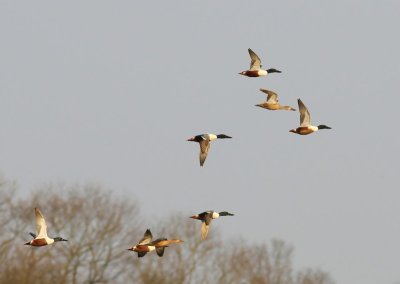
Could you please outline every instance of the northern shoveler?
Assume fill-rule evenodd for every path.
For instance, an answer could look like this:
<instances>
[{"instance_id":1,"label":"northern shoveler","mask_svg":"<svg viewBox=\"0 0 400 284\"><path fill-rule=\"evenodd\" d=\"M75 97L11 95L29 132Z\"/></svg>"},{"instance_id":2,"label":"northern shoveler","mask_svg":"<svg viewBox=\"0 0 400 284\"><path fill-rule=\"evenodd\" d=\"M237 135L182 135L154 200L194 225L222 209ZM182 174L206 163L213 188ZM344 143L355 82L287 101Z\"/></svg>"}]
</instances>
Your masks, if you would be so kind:
<instances>
[{"instance_id":1,"label":"northern shoveler","mask_svg":"<svg viewBox=\"0 0 400 284\"><path fill-rule=\"evenodd\" d=\"M200 146L200 155L199 153L200 166L204 166L203 165L206 159L210 146L210 142L216 139L219 139L232 138L232 137L222 134L215 135L215 134L206 133L206 134L197 135L188 139L187 141L199 142Z\"/></svg>"},{"instance_id":2,"label":"northern shoveler","mask_svg":"<svg viewBox=\"0 0 400 284\"><path fill-rule=\"evenodd\" d=\"M301 100L302 99L298 99L298 103L300 115L300 127L290 130L290 132L296 133L302 135L307 135L317 131L321 129L331 129L331 127L324 125L313 126L310 122L310 114L308 110L304 104Z\"/></svg>"},{"instance_id":3,"label":"northern shoveler","mask_svg":"<svg viewBox=\"0 0 400 284\"><path fill-rule=\"evenodd\" d=\"M233 216L235 215L225 211L219 212L211 211L206 211L201 213L190 217L191 218L199 220L200 220L202 221L201 234L202 241L203 240L207 237L209 229L210 224L213 219L216 219L220 217L221 216Z\"/></svg>"},{"instance_id":4,"label":"northern shoveler","mask_svg":"<svg viewBox=\"0 0 400 284\"><path fill-rule=\"evenodd\" d=\"M38 246L43 246L51 244L58 241L67 241L67 240L60 237L53 238L49 238L47 234L47 226L44 218L42 213L41 212L38 208L35 208L36 224L36 234L30 233L30 235L34 238L32 241L25 243L25 245Z\"/></svg>"},{"instance_id":5,"label":"northern shoveler","mask_svg":"<svg viewBox=\"0 0 400 284\"><path fill-rule=\"evenodd\" d=\"M278 96L275 92L261 88L260 91L265 92L263 93L267 94L267 98L266 102L260 104L254 105L256 106L267 109L272 110L288 110L295 111L297 110L289 106L283 106L279 104Z\"/></svg>"},{"instance_id":6,"label":"northern shoveler","mask_svg":"<svg viewBox=\"0 0 400 284\"><path fill-rule=\"evenodd\" d=\"M257 54L254 52L249 48L248 51L251 59L250 68L249 70L243 71L238 74L243 75L249 77L255 77L266 76L270 73L280 73L282 72L274 68L272 68L265 70L261 69L262 65L261 66L261 61Z\"/></svg>"},{"instance_id":7,"label":"northern shoveler","mask_svg":"<svg viewBox=\"0 0 400 284\"><path fill-rule=\"evenodd\" d=\"M163 256L165 247L168 247L170 244L175 243L180 243L184 241L177 239L173 239L169 240L165 238L160 238L153 241L152 240L153 237L151 232L148 228L144 234L144 236L138 243L138 244L127 250L138 252L138 257L142 257L144 256L149 252L156 250L157 255L161 257Z\"/></svg>"}]
</instances>

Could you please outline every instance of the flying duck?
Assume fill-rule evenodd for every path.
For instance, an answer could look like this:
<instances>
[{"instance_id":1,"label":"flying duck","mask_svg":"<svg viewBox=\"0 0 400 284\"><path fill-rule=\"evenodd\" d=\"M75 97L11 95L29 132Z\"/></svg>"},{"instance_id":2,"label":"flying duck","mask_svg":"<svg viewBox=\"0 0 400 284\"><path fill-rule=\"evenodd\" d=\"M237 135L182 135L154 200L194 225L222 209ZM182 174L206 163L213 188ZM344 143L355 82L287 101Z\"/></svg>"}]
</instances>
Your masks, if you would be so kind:
<instances>
[{"instance_id":1,"label":"flying duck","mask_svg":"<svg viewBox=\"0 0 400 284\"><path fill-rule=\"evenodd\" d=\"M198 142L200 145L200 152L199 156L200 162L200 166L204 166L203 165L206 159L210 146L210 142L216 139L219 139L232 138L232 137L222 134L215 135L215 134L206 133L206 134L197 135L188 139L187 141L191 141Z\"/></svg>"},{"instance_id":2,"label":"flying duck","mask_svg":"<svg viewBox=\"0 0 400 284\"><path fill-rule=\"evenodd\" d=\"M233 216L235 215L225 211L219 212L211 211L207 211L202 213L190 217L190 218L200 220L202 221L201 234L202 241L203 240L207 237L209 229L210 224L213 219L216 219L220 217L221 216Z\"/></svg>"},{"instance_id":3,"label":"flying duck","mask_svg":"<svg viewBox=\"0 0 400 284\"><path fill-rule=\"evenodd\" d=\"M298 103L300 115L300 125L298 128L290 130L290 132L296 133L302 135L307 135L317 131L321 129L331 129L331 127L324 125L313 126L310 122L310 114L308 110L304 104L301 100L302 99L298 99Z\"/></svg>"},{"instance_id":4,"label":"flying duck","mask_svg":"<svg viewBox=\"0 0 400 284\"><path fill-rule=\"evenodd\" d=\"M265 70L261 69L262 65L261 66L261 61L257 54L254 52L249 48L248 51L251 59L250 68L249 70L243 71L238 74L250 77L255 77L266 76L270 73L280 73L282 72L274 68L272 68Z\"/></svg>"},{"instance_id":5,"label":"flying duck","mask_svg":"<svg viewBox=\"0 0 400 284\"><path fill-rule=\"evenodd\" d=\"M173 239L169 240L165 238L160 238L153 241L152 240L153 237L151 232L148 228L144 234L144 237L140 240L138 244L127 250L138 252L138 257L142 257L146 255L148 251L149 252L156 250L157 256L162 257L163 256L165 247L168 247L170 244L184 242L181 240L177 239Z\"/></svg>"},{"instance_id":6,"label":"flying duck","mask_svg":"<svg viewBox=\"0 0 400 284\"><path fill-rule=\"evenodd\" d=\"M67 240L60 237L50 238L48 237L47 232L47 226L44 218L42 213L41 212L38 208L35 208L36 224L36 234L30 233L30 234L34 239L31 241L24 244L26 245L37 246L43 246L51 244L58 241L67 241Z\"/></svg>"},{"instance_id":7,"label":"flying duck","mask_svg":"<svg viewBox=\"0 0 400 284\"><path fill-rule=\"evenodd\" d=\"M267 109L272 110L288 110L295 111L297 110L289 106L281 106L279 103L278 96L275 92L261 88L260 91L265 92L263 93L267 94L267 98L266 102L255 105L256 106Z\"/></svg>"}]
</instances>

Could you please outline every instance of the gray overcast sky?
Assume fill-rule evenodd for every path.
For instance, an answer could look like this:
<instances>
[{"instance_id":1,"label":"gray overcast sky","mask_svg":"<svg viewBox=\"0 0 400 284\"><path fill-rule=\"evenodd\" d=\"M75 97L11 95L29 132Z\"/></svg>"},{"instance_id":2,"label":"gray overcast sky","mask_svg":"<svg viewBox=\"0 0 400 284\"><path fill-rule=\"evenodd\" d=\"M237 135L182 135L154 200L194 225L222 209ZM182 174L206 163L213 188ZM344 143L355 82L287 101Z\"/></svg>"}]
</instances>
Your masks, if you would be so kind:
<instances>
[{"instance_id":1,"label":"gray overcast sky","mask_svg":"<svg viewBox=\"0 0 400 284\"><path fill-rule=\"evenodd\" d=\"M224 238L242 237L253 241L264 241L280 237L295 246L295 263L298 268L318 266L330 272L337 282L343 284L399 283L400 277L399 263L400 217L398 175L400 135L398 131L400 100L398 84L400 72L399 1L250 1L203 0L137 1L4 1L0 2L0 130L0 172L8 178L17 180L23 192L28 192L45 181L98 182L114 189L117 194L130 194L140 201L142 212L151 217L160 217L173 211L181 212L189 216L206 209L228 210L237 214L233 219L217 221ZM300 97L310 110L313 122L326 124L334 128L303 137L287 132L299 124L298 112L271 112L253 106L265 99L259 88L267 88L280 93L280 102L297 107L296 99ZM230 134L235 139L214 141L204 168L199 168L197 144L185 141L190 136L205 132ZM248 47L258 53L265 67L274 67L284 72L264 78L246 78L236 74L249 66Z\"/></svg>"}]
</instances>

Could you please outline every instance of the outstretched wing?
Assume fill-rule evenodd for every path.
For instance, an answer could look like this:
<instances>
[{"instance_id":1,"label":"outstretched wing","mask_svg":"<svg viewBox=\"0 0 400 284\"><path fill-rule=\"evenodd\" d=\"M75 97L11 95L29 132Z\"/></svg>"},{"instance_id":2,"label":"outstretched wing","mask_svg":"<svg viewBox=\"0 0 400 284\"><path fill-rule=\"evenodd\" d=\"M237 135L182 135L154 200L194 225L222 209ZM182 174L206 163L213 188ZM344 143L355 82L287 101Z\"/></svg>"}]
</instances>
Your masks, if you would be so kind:
<instances>
[{"instance_id":1,"label":"outstretched wing","mask_svg":"<svg viewBox=\"0 0 400 284\"><path fill-rule=\"evenodd\" d=\"M256 71L261 69L262 65L261 66L261 61L257 54L254 52L249 48L248 51L251 59L250 68L251 71Z\"/></svg>"},{"instance_id":2,"label":"outstretched wing","mask_svg":"<svg viewBox=\"0 0 400 284\"><path fill-rule=\"evenodd\" d=\"M202 221L201 233L201 237L203 241L207 236L209 231L209 229L210 223L206 224L208 223L204 221L203 223Z\"/></svg>"},{"instance_id":3,"label":"outstretched wing","mask_svg":"<svg viewBox=\"0 0 400 284\"><path fill-rule=\"evenodd\" d=\"M301 100L302 99L298 99L298 103L300 115L300 126L309 126L310 124L310 114L308 110L304 104Z\"/></svg>"},{"instance_id":4,"label":"outstretched wing","mask_svg":"<svg viewBox=\"0 0 400 284\"><path fill-rule=\"evenodd\" d=\"M277 104L278 102L278 97L277 93L274 92L269 90L263 89L261 87L260 91L265 92L263 93L267 94L267 101L268 103Z\"/></svg>"},{"instance_id":5,"label":"outstretched wing","mask_svg":"<svg viewBox=\"0 0 400 284\"><path fill-rule=\"evenodd\" d=\"M144 256L148 253L146 252L138 252L138 256L139 258Z\"/></svg>"},{"instance_id":6,"label":"outstretched wing","mask_svg":"<svg viewBox=\"0 0 400 284\"><path fill-rule=\"evenodd\" d=\"M44 218L42 213L41 212L38 208L35 208L36 226L36 238L47 238L47 226Z\"/></svg>"},{"instance_id":7,"label":"outstretched wing","mask_svg":"<svg viewBox=\"0 0 400 284\"><path fill-rule=\"evenodd\" d=\"M199 142L200 146L200 155L199 153L200 166L204 166L203 165L207 157L210 146L209 140L207 139Z\"/></svg>"},{"instance_id":8,"label":"outstretched wing","mask_svg":"<svg viewBox=\"0 0 400 284\"><path fill-rule=\"evenodd\" d=\"M150 230L151 229L147 229L145 233L144 232L144 237L140 240L138 244L141 245L147 244L151 242L152 238L152 234Z\"/></svg>"},{"instance_id":9,"label":"outstretched wing","mask_svg":"<svg viewBox=\"0 0 400 284\"><path fill-rule=\"evenodd\" d=\"M165 247L156 247L156 252L159 257L162 257L164 253Z\"/></svg>"}]
</instances>

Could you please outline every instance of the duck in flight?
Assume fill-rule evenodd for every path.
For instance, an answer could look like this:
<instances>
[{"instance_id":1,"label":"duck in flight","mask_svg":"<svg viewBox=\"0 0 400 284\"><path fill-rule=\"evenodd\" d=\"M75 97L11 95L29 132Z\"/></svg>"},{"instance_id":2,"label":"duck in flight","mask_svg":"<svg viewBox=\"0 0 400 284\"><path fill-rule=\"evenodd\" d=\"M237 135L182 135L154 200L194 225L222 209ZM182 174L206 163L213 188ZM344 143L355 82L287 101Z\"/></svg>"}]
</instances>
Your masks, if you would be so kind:
<instances>
[{"instance_id":1,"label":"duck in flight","mask_svg":"<svg viewBox=\"0 0 400 284\"><path fill-rule=\"evenodd\" d=\"M275 92L261 88L260 91L265 92L263 93L267 94L267 98L266 102L255 105L256 106L267 109L272 110L288 110L295 111L297 110L289 106L283 106L279 104L278 96Z\"/></svg>"},{"instance_id":2,"label":"duck in flight","mask_svg":"<svg viewBox=\"0 0 400 284\"><path fill-rule=\"evenodd\" d=\"M157 255L161 257L163 256L165 247L168 247L170 244L175 243L180 243L184 241L177 239L173 239L169 240L165 238L160 238L153 241L152 240L153 237L151 232L148 228L144 234L144 236L138 243L138 244L127 250L138 252L137 253L139 258L144 256L149 252L156 250Z\"/></svg>"},{"instance_id":3,"label":"duck in flight","mask_svg":"<svg viewBox=\"0 0 400 284\"><path fill-rule=\"evenodd\" d=\"M212 220L215 219L219 218L221 216L234 216L234 214L224 211L217 213L219 212L211 211L206 211L199 214L191 216L190 218L200 220L202 221L201 234L202 241L203 240L207 237L210 225Z\"/></svg>"},{"instance_id":4,"label":"duck in flight","mask_svg":"<svg viewBox=\"0 0 400 284\"><path fill-rule=\"evenodd\" d=\"M36 247L49 245L55 242L62 241L67 241L67 240L60 237L50 238L48 237L47 232L47 226L44 218L42 213L41 212L38 208L35 208L36 228L36 234L30 233L30 235L34 238L32 241L25 243L25 245L38 246Z\"/></svg>"},{"instance_id":5,"label":"duck in flight","mask_svg":"<svg viewBox=\"0 0 400 284\"><path fill-rule=\"evenodd\" d=\"M300 125L298 128L290 130L290 132L296 133L302 135L307 135L317 131L321 129L331 129L331 127L324 125L312 126L310 120L310 114L308 110L304 104L301 100L302 99L298 99L298 103L300 115Z\"/></svg>"},{"instance_id":6,"label":"duck in flight","mask_svg":"<svg viewBox=\"0 0 400 284\"><path fill-rule=\"evenodd\" d=\"M270 73L280 73L282 72L274 68L266 69L268 70L260 69L262 68L261 61L257 54L254 52L249 48L248 51L251 59L250 68L249 70L246 70L239 73L241 75L243 75L249 77L255 77L266 76Z\"/></svg>"},{"instance_id":7,"label":"duck in flight","mask_svg":"<svg viewBox=\"0 0 400 284\"><path fill-rule=\"evenodd\" d=\"M199 153L200 166L204 166L203 165L206 159L210 146L210 142L216 139L220 139L233 138L229 136L224 134L218 134L218 135L207 133L205 134L197 135L192 137L187 140L188 141L198 142L200 145L200 155Z\"/></svg>"}]
</instances>

